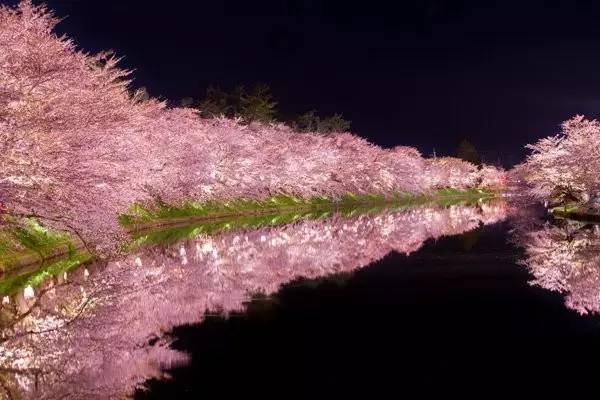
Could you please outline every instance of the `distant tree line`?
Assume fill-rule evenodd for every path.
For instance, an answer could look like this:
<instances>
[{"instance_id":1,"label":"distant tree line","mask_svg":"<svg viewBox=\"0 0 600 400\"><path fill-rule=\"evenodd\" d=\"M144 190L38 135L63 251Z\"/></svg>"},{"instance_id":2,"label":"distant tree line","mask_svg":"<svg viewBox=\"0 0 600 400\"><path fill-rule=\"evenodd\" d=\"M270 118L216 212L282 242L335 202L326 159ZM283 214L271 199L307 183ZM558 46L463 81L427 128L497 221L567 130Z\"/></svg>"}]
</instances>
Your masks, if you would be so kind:
<instances>
[{"instance_id":1,"label":"distant tree line","mask_svg":"<svg viewBox=\"0 0 600 400\"><path fill-rule=\"evenodd\" d=\"M256 83L249 89L242 85L236 87L229 92L222 89L218 86L209 85L202 99L197 100L191 97L186 97L179 100L179 106L197 109L199 115L203 118L212 118L222 116L230 118L240 118L244 123L249 124L253 122L269 123L274 122L283 122L300 132L311 132L323 134L329 134L335 132L346 132L350 130L351 122L345 119L342 114L338 113L322 118L314 109L292 118L281 119L278 114L278 102L274 97L269 86L263 83ZM482 158L474 145L467 139L462 139L456 149L455 157L471 163L481 168L483 164ZM138 91L139 97L143 99L151 98L146 88L142 87Z\"/></svg>"},{"instance_id":2,"label":"distant tree line","mask_svg":"<svg viewBox=\"0 0 600 400\"><path fill-rule=\"evenodd\" d=\"M335 132L346 132L350 130L351 122L345 119L342 114L336 113L331 116L323 117L319 116L316 110L310 110L305 113L287 120L283 120L278 117L278 101L274 98L270 86L258 82L251 87L239 86L230 91L226 91L217 86L210 85L207 89L204 97L199 100L187 97L180 100L180 106L197 108L200 116L204 118L211 118L221 116L232 118L240 118L244 123L259 122L265 123L276 122L283 122L302 132L314 132L324 134L329 134Z\"/></svg>"},{"instance_id":3,"label":"distant tree line","mask_svg":"<svg viewBox=\"0 0 600 400\"><path fill-rule=\"evenodd\" d=\"M473 144L467 139L463 139L458 146L456 153L456 156L461 159L472 163L478 166L482 166L482 160L480 155Z\"/></svg>"}]
</instances>

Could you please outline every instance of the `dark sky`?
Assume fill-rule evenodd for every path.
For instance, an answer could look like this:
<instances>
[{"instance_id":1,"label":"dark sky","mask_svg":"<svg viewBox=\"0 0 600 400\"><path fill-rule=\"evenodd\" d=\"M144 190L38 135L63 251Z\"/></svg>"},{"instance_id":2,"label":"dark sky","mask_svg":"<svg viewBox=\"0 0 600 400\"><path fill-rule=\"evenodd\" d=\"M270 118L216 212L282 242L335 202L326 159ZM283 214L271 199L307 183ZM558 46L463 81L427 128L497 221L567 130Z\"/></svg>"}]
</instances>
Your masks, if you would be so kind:
<instances>
[{"instance_id":1,"label":"dark sky","mask_svg":"<svg viewBox=\"0 0 600 400\"><path fill-rule=\"evenodd\" d=\"M352 123L354 132L384 146L403 144L416 146L424 153L453 154L461 138L469 138L490 162L500 158L506 166L518 162L524 153L523 145L540 137L556 133L560 122L578 112L595 118L600 106L600 6L591 1L389 1L249 1L151 1L50 0L46 2L60 16L68 17L59 25L59 32L68 34L85 50L111 49L126 57L122 66L135 69L135 85L147 87L152 95L174 100L187 96L201 97L210 82L226 88L258 81L269 83L284 113L300 113L314 108L325 114L341 111Z\"/></svg>"}]
</instances>

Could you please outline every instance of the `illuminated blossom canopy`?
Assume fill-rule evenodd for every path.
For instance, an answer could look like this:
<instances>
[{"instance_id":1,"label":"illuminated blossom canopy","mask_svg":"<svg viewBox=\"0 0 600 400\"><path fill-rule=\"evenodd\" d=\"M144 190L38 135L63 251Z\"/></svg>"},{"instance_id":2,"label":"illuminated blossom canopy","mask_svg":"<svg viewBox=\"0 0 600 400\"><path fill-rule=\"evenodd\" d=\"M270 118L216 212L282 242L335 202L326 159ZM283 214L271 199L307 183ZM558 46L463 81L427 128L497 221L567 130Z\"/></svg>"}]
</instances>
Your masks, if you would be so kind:
<instances>
[{"instance_id":1,"label":"illuminated blossom canopy","mask_svg":"<svg viewBox=\"0 0 600 400\"><path fill-rule=\"evenodd\" d=\"M577 116L562 123L562 134L541 139L536 144L526 146L533 151L527 158L525 162L516 168L517 174L527 186L531 195L542 200L550 199L560 192L569 192L577 195L581 201L587 201L593 196L600 192L600 128L600 123L595 120L588 120L581 116Z\"/></svg>"},{"instance_id":2,"label":"illuminated blossom canopy","mask_svg":"<svg viewBox=\"0 0 600 400\"><path fill-rule=\"evenodd\" d=\"M19 397L27 399L60 398L121 398L151 377L162 377L164 369L187 362L187 356L170 348L168 333L175 326L202 322L206 313L229 313L243 310L254 293L272 295L284 284L299 278L316 278L356 270L382 258L391 251L409 254L418 250L426 240L464 232L486 223L493 223L506 217L506 206L500 202L483 204L479 207L455 206L447 208L422 208L404 212L388 212L377 215L363 215L346 218L338 214L327 220L306 220L282 227L243 232L230 232L211 237L205 236L161 247L152 247L109 262L55 277L36 289L17 293L1 308L6 322L0 338L0 370L4 370L3 386Z\"/></svg>"},{"instance_id":3,"label":"illuminated blossom canopy","mask_svg":"<svg viewBox=\"0 0 600 400\"><path fill-rule=\"evenodd\" d=\"M242 196L260 198L278 194L339 196L348 193L376 193L387 194L401 191L418 193L444 186L469 187L488 181L478 177L477 167L465 162L449 158L426 160L413 148L402 147L383 149L349 133L339 132L326 136L310 133L299 133L282 124L243 124L238 120L222 118L200 119L195 109L170 107L141 93L130 93L130 73L117 67L118 59L111 53L88 54L78 49L72 40L52 32L58 20L43 6L34 6L29 0L21 2L16 8L0 7L0 199L12 212L39 215L45 222L58 228L76 231L92 244L107 248L114 247L121 233L115 217L134 202L149 202L159 198L172 204L186 200L224 200Z\"/></svg>"}]
</instances>

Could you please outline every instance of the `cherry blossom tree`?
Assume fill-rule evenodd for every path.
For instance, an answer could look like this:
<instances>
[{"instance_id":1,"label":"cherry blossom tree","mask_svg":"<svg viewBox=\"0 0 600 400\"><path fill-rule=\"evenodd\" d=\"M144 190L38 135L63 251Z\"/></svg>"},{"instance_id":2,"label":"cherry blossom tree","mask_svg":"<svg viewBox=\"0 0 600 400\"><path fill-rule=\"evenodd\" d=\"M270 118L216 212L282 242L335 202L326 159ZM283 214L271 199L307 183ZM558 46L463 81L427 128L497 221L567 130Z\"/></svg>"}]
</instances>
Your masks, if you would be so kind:
<instances>
[{"instance_id":1,"label":"cherry blossom tree","mask_svg":"<svg viewBox=\"0 0 600 400\"><path fill-rule=\"evenodd\" d=\"M562 123L562 132L558 135L541 139L537 143L526 146L533 151L523 164L518 167L519 176L527 186L531 195L538 199L545 200L566 195L576 198L583 203L600 190L600 140L600 123L595 120L588 120L581 116L577 116Z\"/></svg>"},{"instance_id":2,"label":"cherry blossom tree","mask_svg":"<svg viewBox=\"0 0 600 400\"><path fill-rule=\"evenodd\" d=\"M469 162L457 158L447 157L428 158L424 173L425 185L434 188L444 188L448 187L457 188L465 188L477 186L479 175L477 166Z\"/></svg>"},{"instance_id":3,"label":"cherry blossom tree","mask_svg":"<svg viewBox=\"0 0 600 400\"><path fill-rule=\"evenodd\" d=\"M500 168L495 167L490 165L483 165L479 172L479 176L480 182L478 186L483 188L487 188L501 190L506 188L509 177L506 171Z\"/></svg>"},{"instance_id":4,"label":"cherry blossom tree","mask_svg":"<svg viewBox=\"0 0 600 400\"><path fill-rule=\"evenodd\" d=\"M130 188L137 188L136 175L130 172L140 168L148 170L147 159L136 154L135 149L142 150L148 146L142 140L146 122L159 116L163 106L155 101L142 102L128 92L128 72L115 67L119 60L109 53L90 55L77 51L73 42L65 37L59 37L50 32L58 20L42 6L34 6L26 0L15 9L4 7L0 9L0 81L2 85L0 100L0 189L8 208L15 212L40 214L53 220L74 220L74 214L81 220L80 227L85 227L89 216L100 233L103 226L114 224L114 208L138 197Z\"/></svg>"}]
</instances>

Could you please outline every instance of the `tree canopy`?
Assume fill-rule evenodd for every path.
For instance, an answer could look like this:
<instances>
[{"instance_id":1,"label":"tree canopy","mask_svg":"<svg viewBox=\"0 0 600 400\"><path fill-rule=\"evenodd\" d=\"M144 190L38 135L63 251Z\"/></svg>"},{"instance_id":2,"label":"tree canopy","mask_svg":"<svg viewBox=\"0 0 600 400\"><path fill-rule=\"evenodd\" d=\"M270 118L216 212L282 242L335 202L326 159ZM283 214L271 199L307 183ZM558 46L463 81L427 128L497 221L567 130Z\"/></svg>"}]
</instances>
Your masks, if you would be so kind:
<instances>
[{"instance_id":1,"label":"tree canopy","mask_svg":"<svg viewBox=\"0 0 600 400\"><path fill-rule=\"evenodd\" d=\"M457 151L457 157L465 161L471 162L476 165L481 165L481 158L478 152L475 147L471 142L466 139L463 139L458 146Z\"/></svg>"},{"instance_id":2,"label":"tree canopy","mask_svg":"<svg viewBox=\"0 0 600 400\"><path fill-rule=\"evenodd\" d=\"M196 104L201 117L208 118L223 116L231 118L240 118L242 122L248 124L255 121L264 123L275 122L284 122L301 132L310 132L324 134L328 134L336 132L349 132L351 125L351 121L345 119L340 112L327 117L320 117L316 110L311 110L294 118L283 120L278 113L278 103L268 85L263 83L256 83L249 89L241 85L228 92L217 86L210 85L206 91L205 97ZM192 106L196 103L190 98L185 98L180 101L181 106Z\"/></svg>"},{"instance_id":3,"label":"tree canopy","mask_svg":"<svg viewBox=\"0 0 600 400\"><path fill-rule=\"evenodd\" d=\"M349 131L351 125L350 121L344 119L342 114L337 113L330 117L322 118L318 116L316 110L311 110L301 115L294 121L293 126L300 131L305 132L314 132L324 134L329 134L335 132L345 132Z\"/></svg>"}]
</instances>

